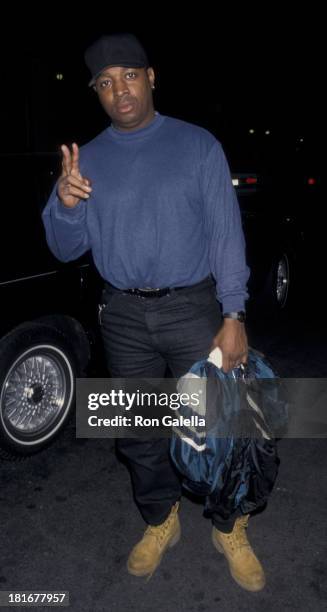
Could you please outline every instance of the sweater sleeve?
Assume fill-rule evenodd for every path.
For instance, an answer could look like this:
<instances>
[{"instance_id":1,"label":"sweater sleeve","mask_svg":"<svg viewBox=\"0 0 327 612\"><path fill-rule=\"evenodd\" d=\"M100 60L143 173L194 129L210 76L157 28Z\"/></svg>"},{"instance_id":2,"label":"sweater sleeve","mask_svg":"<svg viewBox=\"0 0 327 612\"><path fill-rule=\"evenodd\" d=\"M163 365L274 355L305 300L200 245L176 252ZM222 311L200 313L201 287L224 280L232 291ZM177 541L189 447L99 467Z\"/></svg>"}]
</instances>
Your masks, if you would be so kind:
<instances>
[{"instance_id":1,"label":"sweater sleeve","mask_svg":"<svg viewBox=\"0 0 327 612\"><path fill-rule=\"evenodd\" d=\"M245 247L245 241L242 227L240 211L228 164L220 143L216 141L210 151L202 168L202 184L204 203L204 220L206 234L208 238L208 249L210 269L216 281L217 298L222 304L222 312L245 310L245 301L248 297L247 286L250 270L246 264Z\"/></svg>"},{"instance_id":2,"label":"sweater sleeve","mask_svg":"<svg viewBox=\"0 0 327 612\"><path fill-rule=\"evenodd\" d=\"M89 202L81 199L74 208L65 207L60 201L57 195L57 182L42 213L42 218L46 233L46 239L49 247L52 252L60 261L67 262L78 258L91 248L86 223L86 207Z\"/></svg>"}]
</instances>

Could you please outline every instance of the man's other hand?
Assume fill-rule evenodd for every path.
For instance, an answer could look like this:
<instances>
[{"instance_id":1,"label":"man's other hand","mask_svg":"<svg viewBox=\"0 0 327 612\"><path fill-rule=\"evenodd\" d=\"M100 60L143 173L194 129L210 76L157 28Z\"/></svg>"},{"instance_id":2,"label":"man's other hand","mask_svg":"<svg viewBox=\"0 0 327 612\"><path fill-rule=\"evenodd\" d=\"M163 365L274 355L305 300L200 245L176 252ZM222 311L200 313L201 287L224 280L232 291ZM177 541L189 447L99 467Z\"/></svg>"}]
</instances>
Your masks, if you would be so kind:
<instances>
[{"instance_id":1,"label":"man's other hand","mask_svg":"<svg viewBox=\"0 0 327 612\"><path fill-rule=\"evenodd\" d=\"M243 363L247 363L248 351L248 343L245 329L245 325L237 320L231 319L224 319L223 325L214 339L212 348L219 347L222 353L223 362L222 363L222 368L225 373Z\"/></svg>"},{"instance_id":2,"label":"man's other hand","mask_svg":"<svg viewBox=\"0 0 327 612\"><path fill-rule=\"evenodd\" d=\"M77 143L72 143L72 153L66 145L62 145L61 148L63 154L62 165L62 173L58 182L57 189L57 194L62 203L69 208L74 208L81 199L88 199L92 189L90 180L81 175L79 167L79 149Z\"/></svg>"}]
</instances>

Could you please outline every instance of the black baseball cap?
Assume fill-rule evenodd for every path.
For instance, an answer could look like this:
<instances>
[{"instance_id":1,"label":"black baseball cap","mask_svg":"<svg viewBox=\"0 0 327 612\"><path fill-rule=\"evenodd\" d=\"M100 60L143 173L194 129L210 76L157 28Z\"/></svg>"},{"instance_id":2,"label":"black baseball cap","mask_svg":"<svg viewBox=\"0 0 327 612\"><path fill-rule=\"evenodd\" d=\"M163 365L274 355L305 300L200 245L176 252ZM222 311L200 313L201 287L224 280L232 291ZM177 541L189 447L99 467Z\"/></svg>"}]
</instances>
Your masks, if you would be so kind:
<instances>
[{"instance_id":1,"label":"black baseball cap","mask_svg":"<svg viewBox=\"0 0 327 612\"><path fill-rule=\"evenodd\" d=\"M127 33L104 35L86 49L84 56L86 64L91 73L92 77L88 85L91 86L95 84L96 79L105 67L114 66L131 67L136 68L149 67L149 62L145 51L138 39L133 34Z\"/></svg>"}]
</instances>

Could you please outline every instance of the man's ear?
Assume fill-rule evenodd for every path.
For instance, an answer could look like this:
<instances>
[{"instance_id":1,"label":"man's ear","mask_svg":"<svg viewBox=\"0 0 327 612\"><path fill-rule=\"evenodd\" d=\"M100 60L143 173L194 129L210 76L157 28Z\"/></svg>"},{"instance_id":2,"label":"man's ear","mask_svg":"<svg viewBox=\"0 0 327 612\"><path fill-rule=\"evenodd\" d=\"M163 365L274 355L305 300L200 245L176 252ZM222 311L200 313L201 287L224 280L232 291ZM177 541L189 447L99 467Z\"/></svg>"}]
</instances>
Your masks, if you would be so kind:
<instances>
[{"instance_id":1,"label":"man's ear","mask_svg":"<svg viewBox=\"0 0 327 612\"><path fill-rule=\"evenodd\" d=\"M147 71L148 78L150 83L151 87L154 88L155 80L155 74L153 68L148 68Z\"/></svg>"}]
</instances>

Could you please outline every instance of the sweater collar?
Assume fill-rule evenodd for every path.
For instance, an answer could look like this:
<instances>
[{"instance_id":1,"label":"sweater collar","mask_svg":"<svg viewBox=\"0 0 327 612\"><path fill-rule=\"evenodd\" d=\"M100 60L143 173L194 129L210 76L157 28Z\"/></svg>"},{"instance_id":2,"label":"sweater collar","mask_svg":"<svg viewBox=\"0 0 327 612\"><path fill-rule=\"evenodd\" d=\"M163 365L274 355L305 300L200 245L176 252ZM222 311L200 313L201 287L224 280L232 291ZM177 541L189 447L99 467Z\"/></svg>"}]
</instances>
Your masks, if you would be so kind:
<instances>
[{"instance_id":1,"label":"sweater collar","mask_svg":"<svg viewBox=\"0 0 327 612\"><path fill-rule=\"evenodd\" d=\"M113 140L117 142L126 142L135 140L141 138L145 138L152 135L162 124L164 120L164 116L160 115L156 110L155 115L152 121L146 126L140 129L126 132L119 130L111 125L107 130L109 137Z\"/></svg>"}]
</instances>

